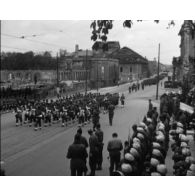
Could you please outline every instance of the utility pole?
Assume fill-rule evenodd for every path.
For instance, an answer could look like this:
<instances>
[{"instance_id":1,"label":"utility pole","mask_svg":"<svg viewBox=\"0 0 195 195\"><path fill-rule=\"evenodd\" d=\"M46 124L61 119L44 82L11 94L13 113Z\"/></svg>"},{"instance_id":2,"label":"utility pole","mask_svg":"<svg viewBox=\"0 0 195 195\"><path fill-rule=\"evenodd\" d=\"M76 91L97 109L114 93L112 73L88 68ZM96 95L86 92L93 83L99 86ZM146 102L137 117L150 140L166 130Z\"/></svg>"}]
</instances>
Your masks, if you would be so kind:
<instances>
[{"instance_id":1,"label":"utility pole","mask_svg":"<svg viewBox=\"0 0 195 195\"><path fill-rule=\"evenodd\" d=\"M97 94L98 92L98 86L99 88L98 84L99 80L99 74L98 76L99 72L98 74L99 69L98 71L99 67L99 64L97 64Z\"/></svg>"},{"instance_id":2,"label":"utility pole","mask_svg":"<svg viewBox=\"0 0 195 195\"><path fill-rule=\"evenodd\" d=\"M57 85L56 92L57 90L57 95L59 95L59 63L58 54L57 52L57 56L56 60L57 58L56 63L56 74L57 78L56 76L57 81Z\"/></svg>"},{"instance_id":3,"label":"utility pole","mask_svg":"<svg viewBox=\"0 0 195 195\"><path fill-rule=\"evenodd\" d=\"M59 87L59 66L58 62L59 64L58 59L58 54L57 52L57 56L56 60L57 58L56 63L56 72L57 78L56 76L57 82L57 87Z\"/></svg>"},{"instance_id":4,"label":"utility pole","mask_svg":"<svg viewBox=\"0 0 195 195\"><path fill-rule=\"evenodd\" d=\"M87 72L88 68L88 50L86 50L86 57L85 70L85 93L87 96L87 90L88 76L88 70Z\"/></svg>"},{"instance_id":5,"label":"utility pole","mask_svg":"<svg viewBox=\"0 0 195 195\"><path fill-rule=\"evenodd\" d=\"M157 82L156 95L156 100L158 100L159 86L159 73L160 59L160 45L159 43L158 54L158 62L157 75Z\"/></svg>"}]
</instances>

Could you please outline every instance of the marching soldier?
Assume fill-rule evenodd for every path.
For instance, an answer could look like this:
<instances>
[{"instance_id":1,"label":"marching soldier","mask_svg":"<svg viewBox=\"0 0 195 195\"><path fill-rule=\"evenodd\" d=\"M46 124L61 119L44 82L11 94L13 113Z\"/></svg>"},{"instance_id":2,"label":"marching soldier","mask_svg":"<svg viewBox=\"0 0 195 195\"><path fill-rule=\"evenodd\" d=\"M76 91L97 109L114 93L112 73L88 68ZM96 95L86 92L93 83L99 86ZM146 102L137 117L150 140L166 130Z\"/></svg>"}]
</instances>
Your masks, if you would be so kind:
<instances>
[{"instance_id":1,"label":"marching soldier","mask_svg":"<svg viewBox=\"0 0 195 195\"><path fill-rule=\"evenodd\" d=\"M125 98L124 94L122 94L120 99L122 107L124 107L125 99Z\"/></svg>"},{"instance_id":2,"label":"marching soldier","mask_svg":"<svg viewBox=\"0 0 195 195\"><path fill-rule=\"evenodd\" d=\"M15 119L16 117L16 126L22 125L22 112L21 108L18 107L16 110Z\"/></svg>"},{"instance_id":3,"label":"marching soldier","mask_svg":"<svg viewBox=\"0 0 195 195\"><path fill-rule=\"evenodd\" d=\"M114 110L115 108L113 104L111 102L108 107L109 123L111 127L112 125L112 123L114 115Z\"/></svg>"},{"instance_id":4,"label":"marching soldier","mask_svg":"<svg viewBox=\"0 0 195 195\"><path fill-rule=\"evenodd\" d=\"M61 115L62 121L62 127L67 126L68 119L68 115L67 111L63 106Z\"/></svg>"}]
</instances>

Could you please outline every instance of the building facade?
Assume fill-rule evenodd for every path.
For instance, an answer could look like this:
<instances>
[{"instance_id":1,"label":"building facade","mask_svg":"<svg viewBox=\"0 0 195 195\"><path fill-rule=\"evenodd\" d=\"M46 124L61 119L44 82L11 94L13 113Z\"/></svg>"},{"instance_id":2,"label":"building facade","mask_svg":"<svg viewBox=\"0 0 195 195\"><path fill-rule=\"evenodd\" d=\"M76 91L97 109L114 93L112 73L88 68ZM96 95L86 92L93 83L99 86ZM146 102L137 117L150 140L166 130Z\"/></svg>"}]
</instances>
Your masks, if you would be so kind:
<instances>
[{"instance_id":1,"label":"building facade","mask_svg":"<svg viewBox=\"0 0 195 195\"><path fill-rule=\"evenodd\" d=\"M181 36L180 53L180 57L176 58L173 58L173 64L175 73L175 77L179 80L182 81L186 80L193 85L195 84L195 21L189 20L185 20L183 24L179 33L180 38Z\"/></svg>"},{"instance_id":2,"label":"building facade","mask_svg":"<svg viewBox=\"0 0 195 195\"><path fill-rule=\"evenodd\" d=\"M90 80L90 84L91 88L97 88L97 89L101 87L113 86L117 84L119 79L119 74L118 69L119 71L119 62L117 59L98 57L94 57L91 59L91 63Z\"/></svg>"},{"instance_id":3,"label":"building facade","mask_svg":"<svg viewBox=\"0 0 195 195\"><path fill-rule=\"evenodd\" d=\"M148 70L149 72L148 65L148 60L137 53L131 49L127 47L124 47L120 49L113 52L110 56L111 57L119 60L119 81L122 83L138 80L149 77L148 76Z\"/></svg>"}]
</instances>

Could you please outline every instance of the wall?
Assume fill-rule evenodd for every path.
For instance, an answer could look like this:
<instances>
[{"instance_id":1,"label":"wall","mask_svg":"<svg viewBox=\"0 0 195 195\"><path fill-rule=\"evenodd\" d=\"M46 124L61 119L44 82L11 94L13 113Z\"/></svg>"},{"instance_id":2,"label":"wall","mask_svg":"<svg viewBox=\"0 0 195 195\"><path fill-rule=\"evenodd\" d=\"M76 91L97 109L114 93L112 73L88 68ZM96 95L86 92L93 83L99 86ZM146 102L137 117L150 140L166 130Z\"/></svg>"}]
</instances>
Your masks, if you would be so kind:
<instances>
[{"instance_id":1,"label":"wall","mask_svg":"<svg viewBox=\"0 0 195 195\"><path fill-rule=\"evenodd\" d=\"M120 82L128 82L141 79L147 77L147 66L142 64L120 64L119 67L119 76ZM122 69L122 73L121 71Z\"/></svg>"},{"instance_id":2,"label":"wall","mask_svg":"<svg viewBox=\"0 0 195 195\"><path fill-rule=\"evenodd\" d=\"M90 78L91 88L104 87L116 85L118 83L119 73L119 64L118 60L114 59L104 58L92 58L91 61L91 65Z\"/></svg>"}]
</instances>

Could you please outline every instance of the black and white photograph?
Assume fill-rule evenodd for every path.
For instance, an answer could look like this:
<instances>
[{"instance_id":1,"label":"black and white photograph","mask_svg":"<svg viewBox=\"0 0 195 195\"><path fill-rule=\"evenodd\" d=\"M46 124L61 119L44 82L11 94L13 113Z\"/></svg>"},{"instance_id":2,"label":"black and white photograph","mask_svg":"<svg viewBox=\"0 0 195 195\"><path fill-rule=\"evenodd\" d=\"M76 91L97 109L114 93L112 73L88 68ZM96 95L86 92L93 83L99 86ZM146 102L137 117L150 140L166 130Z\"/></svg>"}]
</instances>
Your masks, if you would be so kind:
<instances>
[{"instance_id":1,"label":"black and white photograph","mask_svg":"<svg viewBox=\"0 0 195 195\"><path fill-rule=\"evenodd\" d=\"M195 3L191 0L179 1L141 0L132 1L126 0L117 1L65 0L27 0L0 0L0 51L1 55L0 74L1 99L0 106L0 173L0 193L7 195L33 195L37 194L56 195L93 195L108 194L113 195L134 194L139 195L152 194L193 194L194 188L194 177L188 177L195 176L195 18L194 11ZM152 176L167 176L165 177L150 177Z\"/></svg>"},{"instance_id":2,"label":"black and white photograph","mask_svg":"<svg viewBox=\"0 0 195 195\"><path fill-rule=\"evenodd\" d=\"M1 175L10 176L195 176L195 20L35 20L1 20L1 106Z\"/></svg>"}]
</instances>

